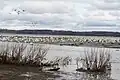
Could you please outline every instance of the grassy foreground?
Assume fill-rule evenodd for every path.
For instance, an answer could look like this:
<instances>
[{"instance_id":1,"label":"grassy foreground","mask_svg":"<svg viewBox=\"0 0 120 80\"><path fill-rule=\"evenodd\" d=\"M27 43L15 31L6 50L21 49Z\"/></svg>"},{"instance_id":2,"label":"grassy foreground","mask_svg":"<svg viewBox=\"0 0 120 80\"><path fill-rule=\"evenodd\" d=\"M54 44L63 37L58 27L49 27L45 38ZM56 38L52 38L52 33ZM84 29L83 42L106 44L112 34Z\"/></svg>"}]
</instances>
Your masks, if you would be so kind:
<instances>
[{"instance_id":1,"label":"grassy foreground","mask_svg":"<svg viewBox=\"0 0 120 80\"><path fill-rule=\"evenodd\" d=\"M111 70L111 65L110 61L111 57L110 52L108 49L103 49L93 48L89 51L90 50L87 50L83 53L85 54L84 58L81 58L80 60L79 56L76 60L77 66L77 70L76 68L77 71L88 72L105 72L109 70ZM79 65L78 65L81 60L82 64L82 66L83 67L79 68Z\"/></svg>"},{"instance_id":2,"label":"grassy foreground","mask_svg":"<svg viewBox=\"0 0 120 80\"><path fill-rule=\"evenodd\" d=\"M51 61L46 58L47 53L49 49L50 48L48 48L43 45L32 45L19 43L18 45L18 43L14 44L10 45L12 44L6 44L2 43L4 44L0 44L0 64L16 65L23 66L30 66L39 67L39 70L43 70L43 68L48 68L46 67L53 68L49 70L57 70L61 69L59 67L60 65L65 66L69 65L72 60L69 56L65 57L56 57Z\"/></svg>"},{"instance_id":3,"label":"grassy foreground","mask_svg":"<svg viewBox=\"0 0 120 80\"><path fill-rule=\"evenodd\" d=\"M8 64L23 65L37 66L41 66L42 65L42 61L45 60L45 57L47 53L48 49L44 48L44 47L39 45L33 46L34 45L28 46L24 44L14 44L12 45L8 44L4 44L0 46L1 47L0 52L0 64Z\"/></svg>"},{"instance_id":4,"label":"grassy foreground","mask_svg":"<svg viewBox=\"0 0 120 80\"><path fill-rule=\"evenodd\" d=\"M56 57L54 60L50 61L46 59L47 51L48 53L49 48L44 47L46 46L36 45L29 45L29 46L26 44L22 44L18 43L20 44L16 44L10 45L12 44L6 44L0 45L1 49L0 47L0 64L18 65L21 66L30 66L39 67L40 70L44 70L42 69L46 67L51 67L53 68L49 70L57 70L55 69L59 70L60 65L65 66L69 65L72 62L72 58L68 56L66 57ZM96 72L106 72L106 70L111 70L111 65L110 60L111 56L110 55L110 51L105 49L102 49L94 48L89 51L90 50L85 50L84 54L85 54L84 58L79 58L76 60L77 68L76 70L78 71L82 71L87 72L85 71ZM79 67L79 62L82 63L82 67Z\"/></svg>"}]
</instances>

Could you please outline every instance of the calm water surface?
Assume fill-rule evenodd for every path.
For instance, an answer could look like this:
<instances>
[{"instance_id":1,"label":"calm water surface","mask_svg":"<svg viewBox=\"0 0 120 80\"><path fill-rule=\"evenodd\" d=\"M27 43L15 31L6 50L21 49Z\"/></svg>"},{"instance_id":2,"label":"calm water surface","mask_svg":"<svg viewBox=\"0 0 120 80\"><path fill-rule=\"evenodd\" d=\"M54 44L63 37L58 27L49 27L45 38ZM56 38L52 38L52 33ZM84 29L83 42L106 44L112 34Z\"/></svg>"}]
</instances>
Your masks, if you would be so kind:
<instances>
[{"instance_id":1,"label":"calm water surface","mask_svg":"<svg viewBox=\"0 0 120 80\"><path fill-rule=\"evenodd\" d=\"M112 71L107 73L108 74L98 74L100 75L96 74L91 74L83 73L79 73L75 71L76 67L74 60L73 63L73 64L65 68L62 68L61 71L67 72L70 74L65 76L64 74L64 77L66 77L70 79L73 78L71 79L86 80L112 80L110 79L120 80L120 49L114 49L116 48L112 49L114 48L109 48L109 49L111 53L112 59L111 58L112 66ZM48 53L48 58L51 59L55 56L69 56L73 58L73 60L77 57L80 56L81 58L84 54L84 52L87 48L88 50L92 48L90 47L78 47L66 46L62 46L52 45L51 44L50 49ZM82 78L84 77L84 79L80 79Z\"/></svg>"}]
</instances>

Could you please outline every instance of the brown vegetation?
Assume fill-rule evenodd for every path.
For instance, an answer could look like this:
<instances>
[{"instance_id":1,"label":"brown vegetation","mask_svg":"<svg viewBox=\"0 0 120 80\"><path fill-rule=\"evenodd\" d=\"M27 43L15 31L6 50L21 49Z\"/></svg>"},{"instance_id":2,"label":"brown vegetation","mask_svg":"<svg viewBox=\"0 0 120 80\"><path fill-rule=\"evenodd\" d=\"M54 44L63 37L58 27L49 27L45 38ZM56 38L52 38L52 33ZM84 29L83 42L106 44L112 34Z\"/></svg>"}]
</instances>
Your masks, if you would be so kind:
<instances>
[{"instance_id":1,"label":"brown vegetation","mask_svg":"<svg viewBox=\"0 0 120 80\"><path fill-rule=\"evenodd\" d=\"M4 45L0 45L1 49L0 50L0 64L14 65L25 66L30 66L39 67L40 72L41 71L45 69L45 68L49 68L48 70L52 71L56 71L60 69L60 67L59 69L60 65L65 66L69 65L72 60L69 56L65 57L57 57L51 61L46 59L47 52L49 48L45 48L44 46L39 45L35 45L19 44L12 44L14 45L8 44L2 44Z\"/></svg>"},{"instance_id":2,"label":"brown vegetation","mask_svg":"<svg viewBox=\"0 0 120 80\"><path fill-rule=\"evenodd\" d=\"M111 65L110 60L111 56L110 55L110 51L107 49L101 49L95 48L93 49L89 50L91 51L87 50L86 50L84 54L85 54L85 57L83 59L79 59L75 60L77 61L77 65L80 61L83 61L82 65L84 65L80 68L76 67L78 68L75 70L79 71L83 71L98 72L105 72L107 70L111 70Z\"/></svg>"},{"instance_id":3,"label":"brown vegetation","mask_svg":"<svg viewBox=\"0 0 120 80\"><path fill-rule=\"evenodd\" d=\"M44 48L43 46L37 45L38 46L30 45L28 46L24 44L14 44L12 45L6 44L2 45L1 44L0 57L0 64L8 64L23 65L37 66L41 66L42 61L44 60L47 53L48 49Z\"/></svg>"}]
</instances>

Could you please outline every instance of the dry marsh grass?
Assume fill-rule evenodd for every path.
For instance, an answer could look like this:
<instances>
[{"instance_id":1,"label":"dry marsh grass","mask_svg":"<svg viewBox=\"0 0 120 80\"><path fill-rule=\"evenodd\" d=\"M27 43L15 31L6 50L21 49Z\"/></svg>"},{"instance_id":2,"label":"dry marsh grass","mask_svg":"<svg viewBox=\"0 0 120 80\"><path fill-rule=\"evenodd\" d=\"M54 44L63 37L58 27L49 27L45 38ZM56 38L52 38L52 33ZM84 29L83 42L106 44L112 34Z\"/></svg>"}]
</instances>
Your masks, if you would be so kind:
<instances>
[{"instance_id":1,"label":"dry marsh grass","mask_svg":"<svg viewBox=\"0 0 120 80\"><path fill-rule=\"evenodd\" d=\"M68 56L64 57L56 57L51 61L46 62L44 65L45 66L46 66L50 67L48 66L52 67L56 67L57 68L61 66L66 67L66 66L71 64L72 62L72 58Z\"/></svg>"},{"instance_id":2,"label":"dry marsh grass","mask_svg":"<svg viewBox=\"0 0 120 80\"><path fill-rule=\"evenodd\" d=\"M0 64L8 64L23 65L37 66L41 66L42 61L45 59L48 49L48 48L43 47L45 46L38 45L36 46L32 45L28 47L30 48L27 48L28 46L24 44L12 44L14 45L8 44L3 44L5 45L0 45L1 46L0 55Z\"/></svg>"},{"instance_id":3,"label":"dry marsh grass","mask_svg":"<svg viewBox=\"0 0 120 80\"><path fill-rule=\"evenodd\" d=\"M20 44L16 43L18 44L3 44L1 45L0 43L0 64L14 65L23 66L28 66L39 67L39 70L42 71L46 69L47 67L48 69L49 70L56 71L60 69L60 66L64 66L65 67L71 63L72 62L72 58L68 56L64 57L56 57L51 61L46 58L47 53L49 49L50 48L43 46L45 45L36 45L38 44L34 45L35 44L31 45L26 44L18 43Z\"/></svg>"},{"instance_id":4,"label":"dry marsh grass","mask_svg":"<svg viewBox=\"0 0 120 80\"><path fill-rule=\"evenodd\" d=\"M103 49L93 48L90 50L85 50L84 54L85 54L84 58L81 59L79 58L76 59L77 69L79 71L83 71L98 72L106 72L107 70L111 70L111 65L110 61L111 57L110 52L111 54L110 50L106 49ZM79 69L78 64L81 60L82 62L82 67L80 68Z\"/></svg>"}]
</instances>

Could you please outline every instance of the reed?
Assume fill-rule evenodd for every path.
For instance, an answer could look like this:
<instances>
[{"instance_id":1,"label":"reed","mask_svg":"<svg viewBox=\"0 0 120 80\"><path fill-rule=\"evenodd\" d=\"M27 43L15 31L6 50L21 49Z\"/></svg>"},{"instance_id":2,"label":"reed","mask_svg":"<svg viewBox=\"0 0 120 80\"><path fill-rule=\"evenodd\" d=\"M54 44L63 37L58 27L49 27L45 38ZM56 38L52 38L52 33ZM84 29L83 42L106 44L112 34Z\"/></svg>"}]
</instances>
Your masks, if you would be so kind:
<instances>
[{"instance_id":1,"label":"reed","mask_svg":"<svg viewBox=\"0 0 120 80\"><path fill-rule=\"evenodd\" d=\"M29 47L25 44L12 44L14 45L8 44L3 44L5 45L1 45L0 56L0 64L8 64L23 65L37 66L41 66L41 65L46 58L45 58L47 54L48 48L43 47L45 46L38 45L34 46L36 45L29 45Z\"/></svg>"},{"instance_id":2,"label":"reed","mask_svg":"<svg viewBox=\"0 0 120 80\"><path fill-rule=\"evenodd\" d=\"M61 66L66 67L66 66L71 64L72 62L72 58L68 56L64 57L56 57L51 61L46 62L44 65L45 66L52 67L55 68L53 67L57 68Z\"/></svg>"},{"instance_id":3,"label":"reed","mask_svg":"<svg viewBox=\"0 0 120 80\"><path fill-rule=\"evenodd\" d=\"M110 59L111 59L110 50L106 49L103 49L93 48L90 50L85 50L84 54L85 54L84 58L79 60L80 61L77 60L76 64L77 62L77 66L79 62L82 61L83 63L82 64L82 68L76 70L79 70L77 71L81 70L85 71L98 72L106 72L107 70L111 70L111 66Z\"/></svg>"}]
</instances>

